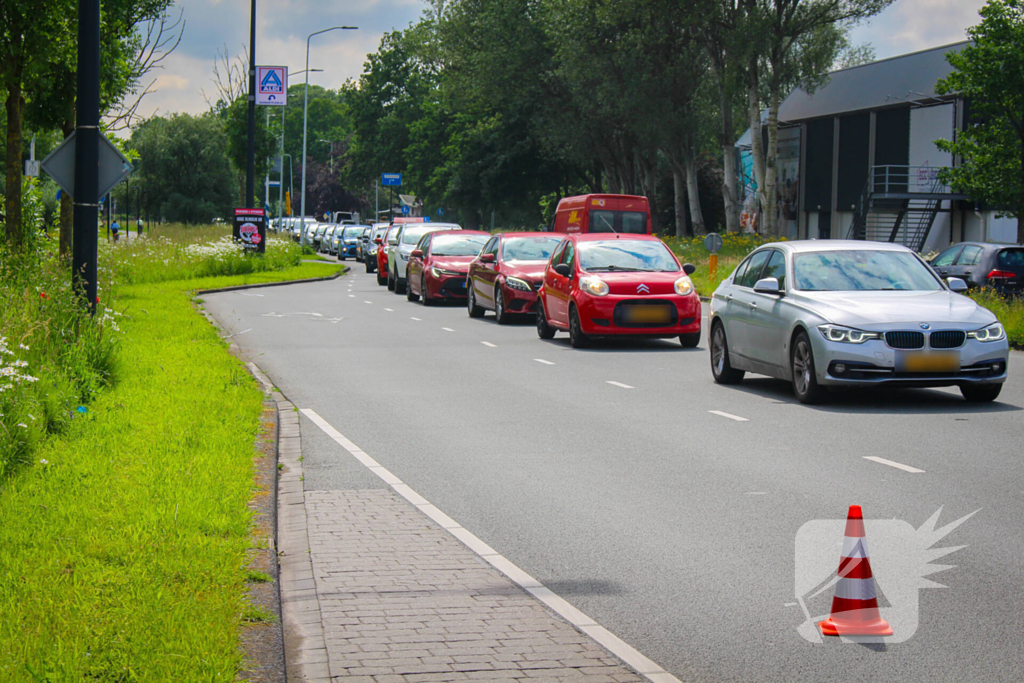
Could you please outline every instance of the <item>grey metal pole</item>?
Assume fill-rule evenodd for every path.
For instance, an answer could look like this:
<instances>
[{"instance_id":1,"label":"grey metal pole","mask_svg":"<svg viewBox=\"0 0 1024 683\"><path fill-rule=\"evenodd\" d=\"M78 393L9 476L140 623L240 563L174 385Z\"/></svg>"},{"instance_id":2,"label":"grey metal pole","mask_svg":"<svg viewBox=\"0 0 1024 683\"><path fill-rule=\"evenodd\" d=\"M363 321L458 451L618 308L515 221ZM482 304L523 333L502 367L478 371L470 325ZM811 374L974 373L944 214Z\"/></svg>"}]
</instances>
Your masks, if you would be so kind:
<instances>
[{"instance_id":1,"label":"grey metal pole","mask_svg":"<svg viewBox=\"0 0 1024 683\"><path fill-rule=\"evenodd\" d=\"M281 139L280 144L281 162L279 174L279 218L283 218L284 214L283 191L283 175L284 151L284 128L286 111L283 107L282 111Z\"/></svg>"},{"instance_id":2,"label":"grey metal pole","mask_svg":"<svg viewBox=\"0 0 1024 683\"><path fill-rule=\"evenodd\" d=\"M251 0L250 32L250 52L248 110L247 154L246 175L246 195L244 204L245 208L252 208L254 192L255 158L255 104L256 82L255 59L256 24L256 0Z\"/></svg>"},{"instance_id":3,"label":"grey metal pole","mask_svg":"<svg viewBox=\"0 0 1024 683\"><path fill-rule=\"evenodd\" d=\"M97 280L99 191L97 170L99 145L100 15L100 0L79 0L76 118L75 183L72 258L72 277L75 290L84 296L91 312L95 313L97 301Z\"/></svg>"}]
</instances>

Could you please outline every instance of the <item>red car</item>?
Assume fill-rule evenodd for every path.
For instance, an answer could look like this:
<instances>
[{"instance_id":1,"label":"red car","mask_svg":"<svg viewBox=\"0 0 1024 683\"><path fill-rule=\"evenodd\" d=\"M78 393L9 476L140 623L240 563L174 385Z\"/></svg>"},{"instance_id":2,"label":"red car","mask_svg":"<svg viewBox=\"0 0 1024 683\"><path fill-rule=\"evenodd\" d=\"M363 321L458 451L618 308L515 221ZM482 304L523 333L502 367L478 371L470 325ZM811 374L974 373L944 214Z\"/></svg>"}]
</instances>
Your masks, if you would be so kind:
<instances>
[{"instance_id":1,"label":"red car","mask_svg":"<svg viewBox=\"0 0 1024 683\"><path fill-rule=\"evenodd\" d=\"M486 232L466 230L442 230L425 234L411 253L407 268L407 300L416 301L422 297L423 304L428 306L439 300L465 299L468 264L478 255L490 235Z\"/></svg>"},{"instance_id":2,"label":"red car","mask_svg":"<svg viewBox=\"0 0 1024 683\"><path fill-rule=\"evenodd\" d=\"M628 335L655 338L678 337L685 348L698 346L701 329L701 303L689 275L696 269L692 264L681 265L670 249L657 237L643 234L571 234L556 248L545 271L537 317L537 332L542 339L551 339L558 330L569 331L571 346L579 348L587 345L591 337Z\"/></svg>"},{"instance_id":3,"label":"red car","mask_svg":"<svg viewBox=\"0 0 1024 683\"><path fill-rule=\"evenodd\" d=\"M393 223L379 242L375 241L378 245L377 256L377 284L385 287L388 283L388 256L387 252L396 242L396 235L401 226Z\"/></svg>"},{"instance_id":4,"label":"red car","mask_svg":"<svg viewBox=\"0 0 1024 683\"><path fill-rule=\"evenodd\" d=\"M508 323L512 315L536 312L537 293L543 281L545 268L552 252L564 238L560 235L532 232L509 232L495 235L487 243L476 259L469 265L467 306L470 317L482 317L487 309L494 310L499 324Z\"/></svg>"}]
</instances>

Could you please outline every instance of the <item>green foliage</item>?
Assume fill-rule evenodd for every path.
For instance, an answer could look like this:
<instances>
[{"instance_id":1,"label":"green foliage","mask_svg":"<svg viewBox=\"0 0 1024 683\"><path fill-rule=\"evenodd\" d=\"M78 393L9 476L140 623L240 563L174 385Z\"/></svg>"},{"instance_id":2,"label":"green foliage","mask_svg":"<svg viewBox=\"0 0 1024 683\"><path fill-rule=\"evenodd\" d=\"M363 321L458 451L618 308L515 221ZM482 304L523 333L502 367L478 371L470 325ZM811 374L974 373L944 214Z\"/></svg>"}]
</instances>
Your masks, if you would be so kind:
<instances>
[{"instance_id":1,"label":"green foliage","mask_svg":"<svg viewBox=\"0 0 1024 683\"><path fill-rule=\"evenodd\" d=\"M247 163L248 135L248 97L239 97L227 107L221 114L228 143L227 150L230 161L240 179L243 195ZM254 151L255 180L254 188L260 186L268 170L271 158L279 152L280 128L278 119L269 119L264 107L257 107L254 119L255 126ZM262 206L262 191L256 193L260 198L255 205Z\"/></svg>"},{"instance_id":2,"label":"green foliage","mask_svg":"<svg viewBox=\"0 0 1024 683\"><path fill-rule=\"evenodd\" d=\"M980 11L982 22L967 31L972 42L957 52L950 52L946 57L955 70L935 86L938 93L959 92L970 104L974 118L954 141L936 140L938 148L961 157L962 161L957 167L942 170L940 178L956 189L1018 218L1018 242L1024 242L1024 228L1020 221L1024 211L1024 76L1024 2L1020 0L990 0Z\"/></svg>"},{"instance_id":3,"label":"green foliage","mask_svg":"<svg viewBox=\"0 0 1024 683\"><path fill-rule=\"evenodd\" d=\"M983 288L972 292L968 295L978 303L994 313L998 319L1003 325L1012 348L1024 351L1024 300L1018 297L1012 298L1007 298L990 288Z\"/></svg>"}]
</instances>

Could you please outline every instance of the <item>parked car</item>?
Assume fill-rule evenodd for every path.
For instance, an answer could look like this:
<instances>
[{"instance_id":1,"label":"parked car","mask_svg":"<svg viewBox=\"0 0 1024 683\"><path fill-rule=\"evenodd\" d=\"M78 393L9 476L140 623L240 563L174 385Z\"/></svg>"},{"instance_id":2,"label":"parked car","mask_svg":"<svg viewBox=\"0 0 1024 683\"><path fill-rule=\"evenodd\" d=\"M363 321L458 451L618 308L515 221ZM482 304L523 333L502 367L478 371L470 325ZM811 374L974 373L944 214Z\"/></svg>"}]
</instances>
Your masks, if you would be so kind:
<instances>
[{"instance_id":1,"label":"parked car","mask_svg":"<svg viewBox=\"0 0 1024 683\"><path fill-rule=\"evenodd\" d=\"M461 226L456 224L438 223L402 223L396 237L396 244L388 250L388 289L393 291L397 294L405 294L407 283L407 267L410 256L422 236L429 232L444 230L460 230Z\"/></svg>"},{"instance_id":2,"label":"parked car","mask_svg":"<svg viewBox=\"0 0 1024 683\"><path fill-rule=\"evenodd\" d=\"M642 196L602 194L591 194L564 198L557 205L553 228L553 232L566 234L589 233L612 233L651 234L650 210L647 198Z\"/></svg>"},{"instance_id":3,"label":"parked car","mask_svg":"<svg viewBox=\"0 0 1024 683\"><path fill-rule=\"evenodd\" d=\"M684 347L690 348L698 346L701 332L701 303L689 275L696 269L692 264L682 265L668 247L657 237L644 235L608 234L574 234L566 237L555 249L546 267L537 310L537 333L543 339L551 339L558 330L568 331L573 348L585 347L596 336L617 337L626 335L655 338L678 337Z\"/></svg>"},{"instance_id":4,"label":"parked car","mask_svg":"<svg viewBox=\"0 0 1024 683\"><path fill-rule=\"evenodd\" d=\"M407 297L411 302L421 299L426 307L438 300L453 300L466 298L468 266L491 236L488 232L464 230L442 230L424 234L410 255L407 270Z\"/></svg>"},{"instance_id":5,"label":"parked car","mask_svg":"<svg viewBox=\"0 0 1024 683\"><path fill-rule=\"evenodd\" d=\"M371 232L366 239L366 245L364 248L364 264L367 273L374 273L377 269L377 262L378 250L381 249L380 244L387 232L389 224L376 224Z\"/></svg>"},{"instance_id":6,"label":"parked car","mask_svg":"<svg viewBox=\"0 0 1024 683\"><path fill-rule=\"evenodd\" d=\"M1006 379L1009 348L1004 330L992 313L959 293L968 289L963 280L952 276L946 284L915 252L896 244L838 240L772 243L755 250L715 291L711 302L710 343L712 373L718 384L738 383L748 371L792 381L795 395L803 403L820 402L827 387L890 385L925 387L958 386L966 401L994 401Z\"/></svg>"},{"instance_id":7,"label":"parked car","mask_svg":"<svg viewBox=\"0 0 1024 683\"><path fill-rule=\"evenodd\" d=\"M397 234L402 226L398 224L392 224L388 229L378 246L377 261L377 281L378 285L387 285L389 290L393 289L393 282L388 275L388 251L397 245Z\"/></svg>"},{"instance_id":8,"label":"parked car","mask_svg":"<svg viewBox=\"0 0 1024 683\"><path fill-rule=\"evenodd\" d=\"M328 223L320 234L318 251L323 253L330 254L334 254L334 247L333 238L336 226L329 224Z\"/></svg>"},{"instance_id":9,"label":"parked car","mask_svg":"<svg viewBox=\"0 0 1024 683\"><path fill-rule=\"evenodd\" d=\"M342 224L336 227L335 232L338 237L336 253L339 259L343 261L349 258L355 259L357 243L359 238L368 226Z\"/></svg>"},{"instance_id":10,"label":"parked car","mask_svg":"<svg viewBox=\"0 0 1024 683\"><path fill-rule=\"evenodd\" d=\"M467 304L470 317L482 317L486 310L494 310L499 324L506 324L514 314L535 313L538 299L537 292L543 283L545 269L553 251L564 238L559 235L531 232L511 232L494 235L487 243L469 266L467 286L468 293Z\"/></svg>"},{"instance_id":11,"label":"parked car","mask_svg":"<svg viewBox=\"0 0 1024 683\"><path fill-rule=\"evenodd\" d=\"M386 229L388 224L380 223L375 223L370 228L366 229L360 238L357 245L357 259L367 265L367 256L371 251L375 245L373 242L373 238L378 229ZM372 272L371 269L366 272Z\"/></svg>"},{"instance_id":12,"label":"parked car","mask_svg":"<svg viewBox=\"0 0 1024 683\"><path fill-rule=\"evenodd\" d=\"M955 277L964 280L969 288L992 287L1004 295L1019 296L1024 292L1024 246L974 242L965 242L952 245L929 262L942 278Z\"/></svg>"}]
</instances>

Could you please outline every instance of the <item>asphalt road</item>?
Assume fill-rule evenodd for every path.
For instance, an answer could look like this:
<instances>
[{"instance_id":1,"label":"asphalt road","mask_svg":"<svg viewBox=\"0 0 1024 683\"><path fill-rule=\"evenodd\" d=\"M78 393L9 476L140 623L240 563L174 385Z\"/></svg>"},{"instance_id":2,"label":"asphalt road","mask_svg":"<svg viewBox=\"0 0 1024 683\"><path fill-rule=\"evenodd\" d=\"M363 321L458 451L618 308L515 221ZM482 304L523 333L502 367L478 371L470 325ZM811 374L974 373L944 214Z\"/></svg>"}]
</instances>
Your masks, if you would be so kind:
<instances>
[{"instance_id":1,"label":"asphalt road","mask_svg":"<svg viewBox=\"0 0 1024 683\"><path fill-rule=\"evenodd\" d=\"M1013 353L1009 380L997 404L967 405L956 390L893 390L836 394L824 407L801 406L785 382L750 377L739 387L719 387L711 379L706 341L693 351L669 341L608 343L573 351L563 333L547 343L538 339L531 321L509 326L468 318L464 307L422 307L378 287L373 276L360 272L335 281L208 295L205 304L296 406L313 409L353 442L478 537L683 681L1018 681L1024 668L1020 637L1024 619L1024 473L1021 466L1024 363ZM807 618L829 612L831 587L812 598L805 589L826 578L805 568L838 565L843 525L827 543L798 544L798 533L808 521L843 519L850 504L860 504L868 520L903 520L920 531L902 536L887 531L900 523L869 522L868 542L884 612L898 616L897 637L886 643L808 642L796 630ZM363 488L381 485L303 416L307 489ZM947 588L917 588L929 544L937 548L966 546L934 562L952 568L927 577ZM943 539L927 538L925 522L941 508L938 527L978 511ZM866 459L867 455L924 471L913 472Z\"/></svg>"}]
</instances>

